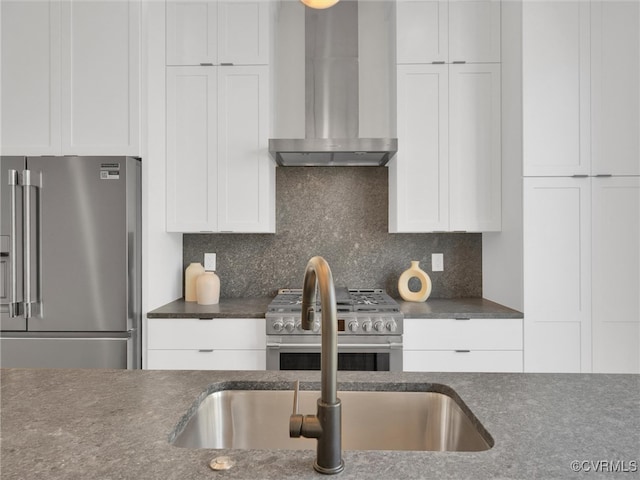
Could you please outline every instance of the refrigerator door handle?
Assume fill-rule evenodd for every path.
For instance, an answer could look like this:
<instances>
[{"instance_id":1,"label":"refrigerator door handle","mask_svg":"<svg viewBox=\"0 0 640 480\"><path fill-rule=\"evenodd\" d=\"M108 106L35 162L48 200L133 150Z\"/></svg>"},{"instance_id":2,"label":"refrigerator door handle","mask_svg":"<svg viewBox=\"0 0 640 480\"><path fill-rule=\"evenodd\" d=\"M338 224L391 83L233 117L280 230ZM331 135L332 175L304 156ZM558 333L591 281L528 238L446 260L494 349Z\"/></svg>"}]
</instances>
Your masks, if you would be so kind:
<instances>
[{"instance_id":1,"label":"refrigerator door handle","mask_svg":"<svg viewBox=\"0 0 640 480\"><path fill-rule=\"evenodd\" d=\"M32 285L32 266L33 238L31 225L32 221L31 216L34 208L31 201L31 188L37 189L39 185L33 182L32 173L30 170L23 170L21 177L21 183L23 187L23 242L24 246L23 257L23 282L24 310L23 314L26 319L30 318L38 314L37 308L38 304L37 294L34 296ZM38 256L36 253L35 258L36 264L38 261ZM37 269L36 272L39 272L39 265L36 265Z\"/></svg>"},{"instance_id":2,"label":"refrigerator door handle","mask_svg":"<svg viewBox=\"0 0 640 480\"><path fill-rule=\"evenodd\" d=\"M10 260L9 266L10 270L9 301L9 317L16 317L21 314L20 307L17 297L17 204L16 200L18 181L18 171L11 168L8 172L8 184L10 192Z\"/></svg>"}]
</instances>

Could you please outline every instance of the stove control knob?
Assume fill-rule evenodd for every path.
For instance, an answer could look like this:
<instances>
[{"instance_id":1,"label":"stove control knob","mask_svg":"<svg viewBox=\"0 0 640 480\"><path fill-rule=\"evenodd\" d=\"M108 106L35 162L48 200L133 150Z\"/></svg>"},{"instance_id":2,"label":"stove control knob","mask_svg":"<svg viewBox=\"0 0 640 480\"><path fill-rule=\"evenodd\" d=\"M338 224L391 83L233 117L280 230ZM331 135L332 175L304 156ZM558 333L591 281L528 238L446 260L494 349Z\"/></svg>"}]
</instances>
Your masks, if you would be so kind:
<instances>
[{"instance_id":1,"label":"stove control knob","mask_svg":"<svg viewBox=\"0 0 640 480\"><path fill-rule=\"evenodd\" d=\"M378 332L383 332L384 328L384 324L382 320L381 319L377 319L374 323L374 329Z\"/></svg>"},{"instance_id":2,"label":"stove control knob","mask_svg":"<svg viewBox=\"0 0 640 480\"><path fill-rule=\"evenodd\" d=\"M301 321L297 321L295 324L296 330L303 332L304 331L302 327Z\"/></svg>"},{"instance_id":3,"label":"stove control knob","mask_svg":"<svg viewBox=\"0 0 640 480\"><path fill-rule=\"evenodd\" d=\"M275 332L278 332L282 331L284 325L282 319L278 319L273 322L272 327Z\"/></svg>"},{"instance_id":4,"label":"stove control knob","mask_svg":"<svg viewBox=\"0 0 640 480\"><path fill-rule=\"evenodd\" d=\"M289 318L284 320L284 328L288 333L292 333L294 331L295 327L294 319L293 318Z\"/></svg>"},{"instance_id":5,"label":"stove control knob","mask_svg":"<svg viewBox=\"0 0 640 480\"><path fill-rule=\"evenodd\" d=\"M362 328L364 332L370 332L372 329L372 323L370 319L367 319L362 322Z\"/></svg>"},{"instance_id":6,"label":"stove control knob","mask_svg":"<svg viewBox=\"0 0 640 480\"><path fill-rule=\"evenodd\" d=\"M318 322L314 321L312 324L312 331L315 333L319 332L320 328L320 322Z\"/></svg>"},{"instance_id":7,"label":"stove control knob","mask_svg":"<svg viewBox=\"0 0 640 480\"><path fill-rule=\"evenodd\" d=\"M351 320L348 325L348 329L352 332L357 332L359 327L357 320Z\"/></svg>"},{"instance_id":8,"label":"stove control knob","mask_svg":"<svg viewBox=\"0 0 640 480\"><path fill-rule=\"evenodd\" d=\"M386 327L388 331L393 332L395 332L397 329L397 324L395 320L393 318L386 323Z\"/></svg>"}]
</instances>

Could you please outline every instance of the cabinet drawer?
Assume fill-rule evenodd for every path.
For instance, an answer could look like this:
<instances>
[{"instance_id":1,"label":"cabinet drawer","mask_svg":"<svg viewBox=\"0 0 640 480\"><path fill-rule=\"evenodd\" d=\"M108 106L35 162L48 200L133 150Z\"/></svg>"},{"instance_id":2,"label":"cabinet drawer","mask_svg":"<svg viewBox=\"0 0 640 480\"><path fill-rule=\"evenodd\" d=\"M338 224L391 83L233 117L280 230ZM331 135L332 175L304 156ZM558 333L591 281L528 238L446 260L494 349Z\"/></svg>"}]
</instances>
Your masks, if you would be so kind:
<instances>
[{"instance_id":1,"label":"cabinet drawer","mask_svg":"<svg viewBox=\"0 0 640 480\"><path fill-rule=\"evenodd\" d=\"M523 351L469 351L465 352L447 351L413 351L403 350L403 371L410 371L468 372L523 372Z\"/></svg>"},{"instance_id":2,"label":"cabinet drawer","mask_svg":"<svg viewBox=\"0 0 640 480\"><path fill-rule=\"evenodd\" d=\"M266 330L264 318L226 318L204 319L160 319L148 319L147 344L147 349L185 349L257 350L266 348Z\"/></svg>"},{"instance_id":3,"label":"cabinet drawer","mask_svg":"<svg viewBox=\"0 0 640 480\"><path fill-rule=\"evenodd\" d=\"M405 319L403 341L405 350L523 350L523 334L522 319L475 319Z\"/></svg>"},{"instance_id":4,"label":"cabinet drawer","mask_svg":"<svg viewBox=\"0 0 640 480\"><path fill-rule=\"evenodd\" d=\"M147 369L179 370L266 370L266 350L262 350L208 350L204 351L196 350L147 350Z\"/></svg>"}]
</instances>

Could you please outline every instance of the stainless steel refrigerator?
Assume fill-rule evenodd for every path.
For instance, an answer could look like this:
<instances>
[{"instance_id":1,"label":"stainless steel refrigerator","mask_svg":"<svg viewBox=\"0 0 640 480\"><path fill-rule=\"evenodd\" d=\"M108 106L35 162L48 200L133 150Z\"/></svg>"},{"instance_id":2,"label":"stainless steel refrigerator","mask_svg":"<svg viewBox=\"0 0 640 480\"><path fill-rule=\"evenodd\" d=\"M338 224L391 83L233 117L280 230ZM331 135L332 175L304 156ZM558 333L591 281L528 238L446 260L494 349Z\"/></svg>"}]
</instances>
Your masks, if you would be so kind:
<instances>
[{"instance_id":1,"label":"stainless steel refrigerator","mask_svg":"<svg viewBox=\"0 0 640 480\"><path fill-rule=\"evenodd\" d=\"M1 157L0 314L0 366L6 367L73 368L141 368L141 201L140 160L132 157L43 157Z\"/></svg>"}]
</instances>

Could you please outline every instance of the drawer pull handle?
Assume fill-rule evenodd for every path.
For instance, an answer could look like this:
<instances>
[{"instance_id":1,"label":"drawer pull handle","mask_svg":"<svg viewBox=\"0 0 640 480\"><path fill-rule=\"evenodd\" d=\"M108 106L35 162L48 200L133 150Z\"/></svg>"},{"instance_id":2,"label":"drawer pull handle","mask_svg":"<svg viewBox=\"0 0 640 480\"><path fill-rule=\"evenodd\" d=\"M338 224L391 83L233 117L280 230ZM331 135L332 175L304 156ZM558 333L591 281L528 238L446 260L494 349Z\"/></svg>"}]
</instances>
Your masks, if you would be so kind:
<instances>
[{"instance_id":1,"label":"drawer pull handle","mask_svg":"<svg viewBox=\"0 0 640 480\"><path fill-rule=\"evenodd\" d=\"M456 353L470 353L470 350L455 350Z\"/></svg>"},{"instance_id":2,"label":"drawer pull handle","mask_svg":"<svg viewBox=\"0 0 640 480\"><path fill-rule=\"evenodd\" d=\"M467 321L471 319L468 317L459 317L454 320L461 321Z\"/></svg>"},{"instance_id":3,"label":"drawer pull handle","mask_svg":"<svg viewBox=\"0 0 640 480\"><path fill-rule=\"evenodd\" d=\"M199 349L198 352L205 353L211 353L215 350L211 349Z\"/></svg>"}]
</instances>

